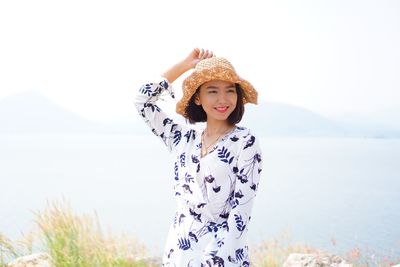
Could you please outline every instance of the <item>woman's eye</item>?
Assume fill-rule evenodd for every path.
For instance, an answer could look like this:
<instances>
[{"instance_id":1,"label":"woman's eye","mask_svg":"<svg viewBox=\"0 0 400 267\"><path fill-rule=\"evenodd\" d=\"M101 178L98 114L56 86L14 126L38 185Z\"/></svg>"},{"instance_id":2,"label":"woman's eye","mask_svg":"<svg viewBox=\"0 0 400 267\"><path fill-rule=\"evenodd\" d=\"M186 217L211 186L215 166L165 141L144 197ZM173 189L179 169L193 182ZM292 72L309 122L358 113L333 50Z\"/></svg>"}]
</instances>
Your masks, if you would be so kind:
<instances>
[{"instance_id":1,"label":"woman's eye","mask_svg":"<svg viewBox=\"0 0 400 267\"><path fill-rule=\"evenodd\" d=\"M217 93L217 91L213 90L209 91L207 92L209 93Z\"/></svg>"}]
</instances>

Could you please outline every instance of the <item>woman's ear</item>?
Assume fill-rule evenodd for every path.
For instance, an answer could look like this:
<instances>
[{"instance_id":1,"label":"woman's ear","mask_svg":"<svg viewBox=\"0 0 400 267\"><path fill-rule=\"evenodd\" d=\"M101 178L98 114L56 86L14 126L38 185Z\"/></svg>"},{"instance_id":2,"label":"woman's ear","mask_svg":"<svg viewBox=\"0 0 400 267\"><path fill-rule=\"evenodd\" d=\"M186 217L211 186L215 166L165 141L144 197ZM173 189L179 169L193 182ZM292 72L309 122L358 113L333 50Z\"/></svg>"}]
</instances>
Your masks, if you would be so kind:
<instances>
[{"instance_id":1,"label":"woman's ear","mask_svg":"<svg viewBox=\"0 0 400 267\"><path fill-rule=\"evenodd\" d=\"M195 94L194 103L199 106L201 105L201 104L200 100L199 95L198 93Z\"/></svg>"}]
</instances>

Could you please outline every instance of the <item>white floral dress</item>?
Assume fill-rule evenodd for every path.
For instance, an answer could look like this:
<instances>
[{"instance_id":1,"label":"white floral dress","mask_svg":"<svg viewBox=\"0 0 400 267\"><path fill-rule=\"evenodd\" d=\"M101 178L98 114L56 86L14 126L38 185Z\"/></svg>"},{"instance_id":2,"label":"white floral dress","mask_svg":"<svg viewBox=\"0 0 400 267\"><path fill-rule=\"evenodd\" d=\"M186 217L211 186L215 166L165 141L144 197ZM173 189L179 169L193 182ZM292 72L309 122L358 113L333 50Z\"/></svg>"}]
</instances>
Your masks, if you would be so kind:
<instances>
[{"instance_id":1,"label":"white floral dress","mask_svg":"<svg viewBox=\"0 0 400 267\"><path fill-rule=\"evenodd\" d=\"M135 105L139 113L151 129L153 133L161 139L176 159L174 166L174 189L177 202L177 209L169 233L163 257L163 266L167 267L238 266L250 266L246 237L250 220L253 203L258 187L262 165L262 158L258 140L249 129L236 126L234 130L221 139L206 156L201 157L201 131L189 128L189 125L176 123L170 118L155 104L162 93L167 92L174 98L174 91L166 79L160 79L160 81L143 85L135 98Z\"/></svg>"}]
</instances>

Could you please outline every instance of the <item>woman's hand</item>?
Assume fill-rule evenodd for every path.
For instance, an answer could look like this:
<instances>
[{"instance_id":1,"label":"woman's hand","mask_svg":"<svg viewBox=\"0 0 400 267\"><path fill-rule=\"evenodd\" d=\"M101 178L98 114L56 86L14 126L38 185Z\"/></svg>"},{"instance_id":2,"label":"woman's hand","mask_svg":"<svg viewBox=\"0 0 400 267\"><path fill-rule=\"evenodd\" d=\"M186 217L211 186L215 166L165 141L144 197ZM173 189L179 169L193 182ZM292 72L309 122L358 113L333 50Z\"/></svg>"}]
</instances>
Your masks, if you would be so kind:
<instances>
[{"instance_id":1,"label":"woman's hand","mask_svg":"<svg viewBox=\"0 0 400 267\"><path fill-rule=\"evenodd\" d=\"M167 79L170 83L174 82L177 78L187 71L195 67L200 61L204 59L213 57L214 55L212 51L205 49L194 48L191 52L186 58L173 66L163 73L162 76Z\"/></svg>"},{"instance_id":2,"label":"woman's hand","mask_svg":"<svg viewBox=\"0 0 400 267\"><path fill-rule=\"evenodd\" d=\"M191 51L191 52L184 60L184 61L187 65L189 69L194 68L200 61L204 59L213 57L214 55L212 51L205 49L201 48L196 48Z\"/></svg>"}]
</instances>

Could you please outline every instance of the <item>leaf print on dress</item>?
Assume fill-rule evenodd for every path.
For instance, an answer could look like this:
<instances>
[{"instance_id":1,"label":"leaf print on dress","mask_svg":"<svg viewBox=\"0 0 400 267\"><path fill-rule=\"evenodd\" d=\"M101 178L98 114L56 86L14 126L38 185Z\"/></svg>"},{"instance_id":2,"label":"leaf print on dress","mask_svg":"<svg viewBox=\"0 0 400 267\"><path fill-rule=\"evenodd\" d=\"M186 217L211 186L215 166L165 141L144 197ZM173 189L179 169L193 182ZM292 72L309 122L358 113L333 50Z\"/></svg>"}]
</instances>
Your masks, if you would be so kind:
<instances>
[{"instance_id":1,"label":"leaf print on dress","mask_svg":"<svg viewBox=\"0 0 400 267\"><path fill-rule=\"evenodd\" d=\"M193 129L189 129L191 130L187 131L185 135L183 136L186 137L187 143L191 140L190 139L191 135L194 140L195 136L195 131Z\"/></svg>"},{"instance_id":2,"label":"leaf print on dress","mask_svg":"<svg viewBox=\"0 0 400 267\"><path fill-rule=\"evenodd\" d=\"M230 200L230 204L233 210L235 208L239 205L239 203L238 199L234 198L235 199Z\"/></svg>"},{"instance_id":3,"label":"leaf print on dress","mask_svg":"<svg viewBox=\"0 0 400 267\"><path fill-rule=\"evenodd\" d=\"M224 245L224 241L223 240L225 239L221 238L219 239L217 239L217 245L219 248L223 246Z\"/></svg>"},{"instance_id":4,"label":"leaf print on dress","mask_svg":"<svg viewBox=\"0 0 400 267\"><path fill-rule=\"evenodd\" d=\"M169 259L174 251L174 249L170 249L170 250L167 255L167 259L168 257Z\"/></svg>"},{"instance_id":5,"label":"leaf print on dress","mask_svg":"<svg viewBox=\"0 0 400 267\"><path fill-rule=\"evenodd\" d=\"M186 183L194 183L194 177L189 174L190 173L185 173L185 179Z\"/></svg>"},{"instance_id":6,"label":"leaf print on dress","mask_svg":"<svg viewBox=\"0 0 400 267\"><path fill-rule=\"evenodd\" d=\"M180 214L178 222L179 226L183 221L183 220L186 216L184 214Z\"/></svg>"},{"instance_id":7,"label":"leaf print on dress","mask_svg":"<svg viewBox=\"0 0 400 267\"><path fill-rule=\"evenodd\" d=\"M202 222L201 218L201 214L200 213L196 213L193 209L189 208L189 212L191 216L192 215L196 221Z\"/></svg>"},{"instance_id":8,"label":"leaf print on dress","mask_svg":"<svg viewBox=\"0 0 400 267\"><path fill-rule=\"evenodd\" d=\"M234 142L237 142L239 139L236 135L230 138L230 140Z\"/></svg>"},{"instance_id":9,"label":"leaf print on dress","mask_svg":"<svg viewBox=\"0 0 400 267\"><path fill-rule=\"evenodd\" d=\"M212 175L207 175L209 176L204 177L204 180L208 183L213 183L215 179Z\"/></svg>"},{"instance_id":10,"label":"leaf print on dress","mask_svg":"<svg viewBox=\"0 0 400 267\"><path fill-rule=\"evenodd\" d=\"M228 261L232 263L235 263L236 265L237 261L237 260L230 255L228 257Z\"/></svg>"},{"instance_id":11,"label":"leaf print on dress","mask_svg":"<svg viewBox=\"0 0 400 267\"><path fill-rule=\"evenodd\" d=\"M191 248L191 244L189 239L187 238L182 238L178 239L178 245L179 249L183 250L187 250Z\"/></svg>"},{"instance_id":12,"label":"leaf print on dress","mask_svg":"<svg viewBox=\"0 0 400 267\"><path fill-rule=\"evenodd\" d=\"M139 92L148 96L151 96L152 90L152 85L153 85L151 82L150 84L146 84L139 89Z\"/></svg>"},{"instance_id":13,"label":"leaf print on dress","mask_svg":"<svg viewBox=\"0 0 400 267\"><path fill-rule=\"evenodd\" d=\"M196 155L192 155L191 159L192 157L192 162L196 164L200 162L197 156Z\"/></svg>"},{"instance_id":14,"label":"leaf print on dress","mask_svg":"<svg viewBox=\"0 0 400 267\"><path fill-rule=\"evenodd\" d=\"M215 193L218 193L220 191L221 187L222 186L217 186L212 188Z\"/></svg>"},{"instance_id":15,"label":"leaf print on dress","mask_svg":"<svg viewBox=\"0 0 400 267\"><path fill-rule=\"evenodd\" d=\"M237 176L239 180L242 184L244 184L248 182L247 175L239 175Z\"/></svg>"},{"instance_id":16,"label":"leaf print on dress","mask_svg":"<svg viewBox=\"0 0 400 267\"><path fill-rule=\"evenodd\" d=\"M173 139L174 139L173 143L176 147L178 145L181 140L182 135L181 131L175 131Z\"/></svg>"},{"instance_id":17,"label":"leaf print on dress","mask_svg":"<svg viewBox=\"0 0 400 267\"><path fill-rule=\"evenodd\" d=\"M177 182L179 179L178 163L176 161L174 164L174 178Z\"/></svg>"},{"instance_id":18,"label":"leaf print on dress","mask_svg":"<svg viewBox=\"0 0 400 267\"><path fill-rule=\"evenodd\" d=\"M206 203L201 203L197 205L197 208L202 208L206 206Z\"/></svg>"},{"instance_id":19,"label":"leaf print on dress","mask_svg":"<svg viewBox=\"0 0 400 267\"><path fill-rule=\"evenodd\" d=\"M240 175L238 175L238 179L243 183L247 183L248 179L248 177L253 177L254 175L254 173L256 170L259 175L262 169L260 168L255 168L256 164L259 164L261 161L261 155L258 153L256 153L253 157L247 160L246 159L244 165L243 163L243 168L240 169ZM252 179L252 184L253 188L252 188L254 191L254 184Z\"/></svg>"},{"instance_id":20,"label":"leaf print on dress","mask_svg":"<svg viewBox=\"0 0 400 267\"><path fill-rule=\"evenodd\" d=\"M218 256L214 256L212 259L213 261L214 266L213 264L213 266L221 267L225 267L224 261L223 258L222 258Z\"/></svg>"},{"instance_id":21,"label":"leaf print on dress","mask_svg":"<svg viewBox=\"0 0 400 267\"><path fill-rule=\"evenodd\" d=\"M253 136L251 136L250 140L247 141L245 147L243 148L244 150L252 146L253 146L253 145L255 141L255 137Z\"/></svg>"},{"instance_id":22,"label":"leaf print on dress","mask_svg":"<svg viewBox=\"0 0 400 267\"><path fill-rule=\"evenodd\" d=\"M172 119L168 118L165 118L163 121L163 126L167 126L165 125L170 124L173 122Z\"/></svg>"},{"instance_id":23,"label":"leaf print on dress","mask_svg":"<svg viewBox=\"0 0 400 267\"><path fill-rule=\"evenodd\" d=\"M244 196L241 190L239 190L239 191L235 193L235 198L242 198Z\"/></svg>"},{"instance_id":24,"label":"leaf print on dress","mask_svg":"<svg viewBox=\"0 0 400 267\"><path fill-rule=\"evenodd\" d=\"M236 259L239 263L240 262L244 260L244 253L243 248L239 248L241 249L238 249L235 251Z\"/></svg>"},{"instance_id":25,"label":"leaf print on dress","mask_svg":"<svg viewBox=\"0 0 400 267\"><path fill-rule=\"evenodd\" d=\"M189 238L193 240L197 243L198 242L198 238L197 237L193 232L189 232Z\"/></svg>"},{"instance_id":26,"label":"leaf print on dress","mask_svg":"<svg viewBox=\"0 0 400 267\"><path fill-rule=\"evenodd\" d=\"M168 81L167 83L164 79L163 81L160 81L159 84L162 88L168 89L169 87Z\"/></svg>"},{"instance_id":27,"label":"leaf print on dress","mask_svg":"<svg viewBox=\"0 0 400 267\"><path fill-rule=\"evenodd\" d=\"M159 107L156 105L152 103L145 103L144 106L144 108L151 108L151 111L153 112L157 111L160 111Z\"/></svg>"},{"instance_id":28,"label":"leaf print on dress","mask_svg":"<svg viewBox=\"0 0 400 267\"><path fill-rule=\"evenodd\" d=\"M192 155L192 156L191 158L193 163L196 164L197 164L196 172L198 173L200 170L200 161L196 155Z\"/></svg>"},{"instance_id":29,"label":"leaf print on dress","mask_svg":"<svg viewBox=\"0 0 400 267\"><path fill-rule=\"evenodd\" d=\"M219 217L225 219L227 219L229 216L229 212L225 212L227 213L223 213L219 214Z\"/></svg>"},{"instance_id":30,"label":"leaf print on dress","mask_svg":"<svg viewBox=\"0 0 400 267\"><path fill-rule=\"evenodd\" d=\"M236 227L238 231L243 232L245 230L246 226L246 225L243 220L241 215L235 214L234 215L236 223Z\"/></svg>"},{"instance_id":31,"label":"leaf print on dress","mask_svg":"<svg viewBox=\"0 0 400 267\"><path fill-rule=\"evenodd\" d=\"M248 261L246 260L248 257L247 251L248 249L246 245L245 249L241 248L237 249L234 256L230 255L228 257L228 261L232 263L239 264L240 264L241 267L248 267L250 266Z\"/></svg>"},{"instance_id":32,"label":"leaf print on dress","mask_svg":"<svg viewBox=\"0 0 400 267\"><path fill-rule=\"evenodd\" d=\"M164 88L160 86L157 86L153 91L151 94L151 96L157 96L161 94Z\"/></svg>"},{"instance_id":33,"label":"leaf print on dress","mask_svg":"<svg viewBox=\"0 0 400 267\"><path fill-rule=\"evenodd\" d=\"M188 193L193 194L193 192L188 184L183 184L182 186L185 192Z\"/></svg>"},{"instance_id":34,"label":"leaf print on dress","mask_svg":"<svg viewBox=\"0 0 400 267\"><path fill-rule=\"evenodd\" d=\"M184 151L180 156L179 158L180 160L181 167L185 167L186 166L185 162L186 160L186 156Z\"/></svg>"},{"instance_id":35,"label":"leaf print on dress","mask_svg":"<svg viewBox=\"0 0 400 267\"><path fill-rule=\"evenodd\" d=\"M231 156L230 158L231 153L228 150L228 149L223 146L221 149L218 149L218 157L219 157L221 161L231 164L234 158L234 156Z\"/></svg>"}]
</instances>

